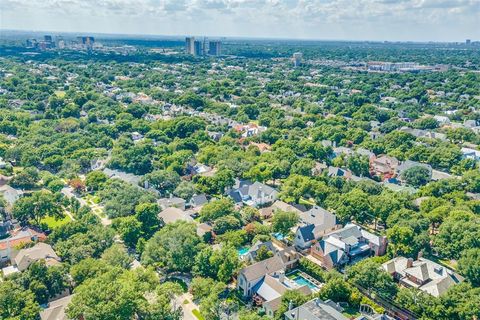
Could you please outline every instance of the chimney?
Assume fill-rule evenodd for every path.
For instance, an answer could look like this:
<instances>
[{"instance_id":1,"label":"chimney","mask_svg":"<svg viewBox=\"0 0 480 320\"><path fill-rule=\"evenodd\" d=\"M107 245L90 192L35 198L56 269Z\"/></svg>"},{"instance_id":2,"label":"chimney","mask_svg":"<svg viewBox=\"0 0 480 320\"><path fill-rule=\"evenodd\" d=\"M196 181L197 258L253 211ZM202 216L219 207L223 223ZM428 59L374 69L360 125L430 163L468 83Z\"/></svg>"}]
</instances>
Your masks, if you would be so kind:
<instances>
[{"instance_id":1,"label":"chimney","mask_svg":"<svg viewBox=\"0 0 480 320\"><path fill-rule=\"evenodd\" d=\"M280 272L279 275L279 282L283 283L285 279L285 274L284 272Z\"/></svg>"},{"instance_id":2,"label":"chimney","mask_svg":"<svg viewBox=\"0 0 480 320\"><path fill-rule=\"evenodd\" d=\"M293 303L291 299L289 302L288 309L289 311L293 309Z\"/></svg>"},{"instance_id":3,"label":"chimney","mask_svg":"<svg viewBox=\"0 0 480 320\"><path fill-rule=\"evenodd\" d=\"M420 260L423 256L423 250L420 250L417 257L417 260Z\"/></svg>"},{"instance_id":4,"label":"chimney","mask_svg":"<svg viewBox=\"0 0 480 320\"><path fill-rule=\"evenodd\" d=\"M407 261L407 268L411 268L413 265L413 260L412 258L408 258Z\"/></svg>"}]
</instances>

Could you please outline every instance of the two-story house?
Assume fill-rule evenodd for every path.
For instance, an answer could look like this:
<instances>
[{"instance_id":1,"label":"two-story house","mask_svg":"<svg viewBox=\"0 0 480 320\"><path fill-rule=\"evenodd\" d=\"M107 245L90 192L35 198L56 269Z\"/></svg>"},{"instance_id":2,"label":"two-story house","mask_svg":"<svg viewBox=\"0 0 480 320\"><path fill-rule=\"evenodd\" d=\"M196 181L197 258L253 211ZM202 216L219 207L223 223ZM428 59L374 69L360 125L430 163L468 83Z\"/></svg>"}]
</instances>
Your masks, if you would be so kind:
<instances>
[{"instance_id":1,"label":"two-story house","mask_svg":"<svg viewBox=\"0 0 480 320\"><path fill-rule=\"evenodd\" d=\"M325 235L322 239L314 243L311 248L311 254L322 262L322 266L327 269L331 269L369 256L380 256L385 254L387 245L387 240L385 236L377 236L367 231L355 224L349 223L342 228Z\"/></svg>"}]
</instances>

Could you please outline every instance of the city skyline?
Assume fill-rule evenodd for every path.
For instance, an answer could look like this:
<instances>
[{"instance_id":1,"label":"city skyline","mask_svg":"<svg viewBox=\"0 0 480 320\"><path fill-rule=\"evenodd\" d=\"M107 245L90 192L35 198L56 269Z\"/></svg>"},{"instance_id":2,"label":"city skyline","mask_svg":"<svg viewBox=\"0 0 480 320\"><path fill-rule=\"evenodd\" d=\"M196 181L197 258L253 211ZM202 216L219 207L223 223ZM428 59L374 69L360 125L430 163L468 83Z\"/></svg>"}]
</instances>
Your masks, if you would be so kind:
<instances>
[{"instance_id":1,"label":"city skyline","mask_svg":"<svg viewBox=\"0 0 480 320\"><path fill-rule=\"evenodd\" d=\"M93 1L61 0L53 0L46 3L41 1L5 0L0 3L1 21L0 29L60 32L180 36L204 34L213 37L277 38L290 39L319 40L426 41L448 42L480 39L480 29L478 19L480 12L480 2L471 0L403 0L399 1L385 0L320 0L316 1L290 0L184 0L180 1L162 0L111 0L97 3Z\"/></svg>"}]
</instances>

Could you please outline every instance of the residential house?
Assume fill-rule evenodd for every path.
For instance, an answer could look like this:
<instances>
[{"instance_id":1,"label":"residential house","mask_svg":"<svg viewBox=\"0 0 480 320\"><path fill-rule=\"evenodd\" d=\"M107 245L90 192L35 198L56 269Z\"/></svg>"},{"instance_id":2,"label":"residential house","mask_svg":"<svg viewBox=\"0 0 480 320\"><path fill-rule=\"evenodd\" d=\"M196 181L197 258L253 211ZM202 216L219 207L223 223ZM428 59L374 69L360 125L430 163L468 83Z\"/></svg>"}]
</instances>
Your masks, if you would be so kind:
<instances>
[{"instance_id":1,"label":"residential house","mask_svg":"<svg viewBox=\"0 0 480 320\"><path fill-rule=\"evenodd\" d=\"M275 212L279 211L294 212L298 214L299 214L303 211L300 210L296 207L290 204L284 202L280 200L276 200L271 206L260 209L259 211L262 218L265 219L272 217Z\"/></svg>"},{"instance_id":2,"label":"residential house","mask_svg":"<svg viewBox=\"0 0 480 320\"><path fill-rule=\"evenodd\" d=\"M294 243L295 247L301 250L309 248L315 240L332 231L338 228L338 227L335 215L318 206L314 206L313 208L299 215L300 221L299 225L296 229Z\"/></svg>"},{"instance_id":3,"label":"residential house","mask_svg":"<svg viewBox=\"0 0 480 320\"><path fill-rule=\"evenodd\" d=\"M199 208L203 206L204 204L208 203L208 200L205 194L198 194L200 195L195 195L191 198L189 202L189 206L193 208Z\"/></svg>"},{"instance_id":4,"label":"residential house","mask_svg":"<svg viewBox=\"0 0 480 320\"><path fill-rule=\"evenodd\" d=\"M424 258L420 258L415 261L413 259L404 257L396 257L382 264L383 269L394 277L402 286L416 288L433 296L438 297L446 292L451 287L463 281L463 277L462 277L453 271L430 260Z\"/></svg>"},{"instance_id":5,"label":"residential house","mask_svg":"<svg viewBox=\"0 0 480 320\"><path fill-rule=\"evenodd\" d=\"M353 155L353 150L349 148L340 146L341 147L337 147L333 148L333 151L334 157L338 157L342 155L346 156L344 157L348 157L352 155Z\"/></svg>"},{"instance_id":6,"label":"residential house","mask_svg":"<svg viewBox=\"0 0 480 320\"><path fill-rule=\"evenodd\" d=\"M306 296L311 295L313 290L307 285L300 285L293 280L286 277L284 271L279 271L272 274L268 274L257 284L253 288L254 293L253 297L253 301L257 306L261 306L267 316L273 317L275 312L280 308L283 294L290 290L297 291Z\"/></svg>"},{"instance_id":7,"label":"residential house","mask_svg":"<svg viewBox=\"0 0 480 320\"><path fill-rule=\"evenodd\" d=\"M332 232L326 235L320 240L314 243L311 248L311 254L322 262L322 266L327 269L331 269L369 256L380 256L385 254L387 245L387 240L385 236L377 236L352 223L348 223L345 227Z\"/></svg>"},{"instance_id":8,"label":"residential house","mask_svg":"<svg viewBox=\"0 0 480 320\"><path fill-rule=\"evenodd\" d=\"M298 307L288 310L284 315L286 320L349 320L341 312L342 310L338 308L335 304L330 301L322 301L319 297L309 301Z\"/></svg>"},{"instance_id":9,"label":"residential house","mask_svg":"<svg viewBox=\"0 0 480 320\"><path fill-rule=\"evenodd\" d=\"M267 128L263 126L259 126L255 124L251 123L245 125L240 124L235 126L234 125L234 130L240 133L243 138L245 138L255 136L267 130Z\"/></svg>"},{"instance_id":10,"label":"residential house","mask_svg":"<svg viewBox=\"0 0 480 320\"><path fill-rule=\"evenodd\" d=\"M248 251L242 258L247 260L251 262L255 262L256 260L258 251L263 247L265 248L272 253L272 255L276 253L278 251L273 244L272 241L268 241L264 242L258 240L258 241L253 244L253 245Z\"/></svg>"},{"instance_id":11,"label":"residential house","mask_svg":"<svg viewBox=\"0 0 480 320\"><path fill-rule=\"evenodd\" d=\"M237 279L237 289L240 290L244 298L250 298L255 294L254 287L264 279L266 275L273 274L277 272L291 270L297 263L300 257L294 248L290 247L277 252L273 257L258 262L243 268L239 272Z\"/></svg>"},{"instance_id":12,"label":"residential house","mask_svg":"<svg viewBox=\"0 0 480 320\"><path fill-rule=\"evenodd\" d=\"M461 148L462 156L465 159L471 159L476 161L480 161L480 151L470 148L463 147Z\"/></svg>"},{"instance_id":13,"label":"residential house","mask_svg":"<svg viewBox=\"0 0 480 320\"><path fill-rule=\"evenodd\" d=\"M445 172L440 171L438 170L434 170L433 168L432 173L431 180L433 181L446 180L444 179L459 178L456 176L454 176Z\"/></svg>"},{"instance_id":14,"label":"residential house","mask_svg":"<svg viewBox=\"0 0 480 320\"><path fill-rule=\"evenodd\" d=\"M143 177L128 173L118 170L116 170L108 168L104 168L103 171L109 178L114 179L118 179L135 186L140 186L140 183Z\"/></svg>"},{"instance_id":15,"label":"residential house","mask_svg":"<svg viewBox=\"0 0 480 320\"><path fill-rule=\"evenodd\" d=\"M9 232L12 228L13 227L11 221L9 220L3 221L5 220L0 220L0 238L5 238L9 233Z\"/></svg>"},{"instance_id":16,"label":"residential house","mask_svg":"<svg viewBox=\"0 0 480 320\"><path fill-rule=\"evenodd\" d=\"M451 121L450 120L447 116L435 115L433 118L438 122L440 126L446 125L450 124Z\"/></svg>"},{"instance_id":17,"label":"residential house","mask_svg":"<svg viewBox=\"0 0 480 320\"><path fill-rule=\"evenodd\" d=\"M363 148L358 148L355 150L355 154L362 156L364 156L368 157L368 159L375 157L375 154L371 151L367 149Z\"/></svg>"},{"instance_id":18,"label":"residential house","mask_svg":"<svg viewBox=\"0 0 480 320\"><path fill-rule=\"evenodd\" d=\"M406 160L396 167L395 170L397 178L404 183L404 179L402 177L403 173L408 170L414 167L421 167L426 168L429 172L429 179L431 179L432 175L432 167L428 164L421 163L416 161Z\"/></svg>"},{"instance_id":19,"label":"residential house","mask_svg":"<svg viewBox=\"0 0 480 320\"><path fill-rule=\"evenodd\" d=\"M18 252L12 260L12 265L16 266L19 271L23 271L27 269L31 264L40 260L45 260L47 266L54 265L58 265L61 260L55 252L51 246L45 243L39 242L32 247L24 249L19 250Z\"/></svg>"},{"instance_id":20,"label":"residential house","mask_svg":"<svg viewBox=\"0 0 480 320\"><path fill-rule=\"evenodd\" d=\"M199 237L203 237L207 234L212 232L213 228L209 223L201 223L197 225L197 227L196 232Z\"/></svg>"},{"instance_id":21,"label":"residential house","mask_svg":"<svg viewBox=\"0 0 480 320\"><path fill-rule=\"evenodd\" d=\"M171 196L173 197L166 198L162 198L157 200L157 203L161 209L164 209L172 207L178 208L183 211L186 209L186 200L182 198Z\"/></svg>"},{"instance_id":22,"label":"residential house","mask_svg":"<svg viewBox=\"0 0 480 320\"><path fill-rule=\"evenodd\" d=\"M132 140L135 142L142 140L144 136L138 132L132 132L131 135Z\"/></svg>"},{"instance_id":23,"label":"residential house","mask_svg":"<svg viewBox=\"0 0 480 320\"><path fill-rule=\"evenodd\" d=\"M194 221L192 217L186 212L176 207L168 207L161 211L157 216L163 220L165 224L173 223L177 221L183 221L192 222Z\"/></svg>"},{"instance_id":24,"label":"residential house","mask_svg":"<svg viewBox=\"0 0 480 320\"><path fill-rule=\"evenodd\" d=\"M326 163L322 162L323 163L317 162L315 162L315 166L312 168L311 173L313 176L317 176L322 174L328 167L328 166Z\"/></svg>"},{"instance_id":25,"label":"residential house","mask_svg":"<svg viewBox=\"0 0 480 320\"><path fill-rule=\"evenodd\" d=\"M40 313L40 319L43 320L67 320L69 319L65 313L65 311L67 307L71 301L73 297L73 295L69 295L67 296L51 302L49 303L47 308L42 310Z\"/></svg>"},{"instance_id":26,"label":"residential house","mask_svg":"<svg viewBox=\"0 0 480 320\"><path fill-rule=\"evenodd\" d=\"M24 195L24 191L14 188L9 185L3 185L1 186L0 187L0 194L2 194L4 199L5 199L7 205L5 209L9 213L12 209L14 204L18 199Z\"/></svg>"},{"instance_id":27,"label":"residential house","mask_svg":"<svg viewBox=\"0 0 480 320\"><path fill-rule=\"evenodd\" d=\"M350 179L352 175L352 174L349 170L340 168L339 167L329 166L328 169L327 176L330 177L343 177L347 179Z\"/></svg>"},{"instance_id":28,"label":"residential house","mask_svg":"<svg viewBox=\"0 0 480 320\"><path fill-rule=\"evenodd\" d=\"M254 146L258 148L261 153L269 152L271 149L271 145L270 145L266 143L260 143L250 142L249 146Z\"/></svg>"},{"instance_id":29,"label":"residential house","mask_svg":"<svg viewBox=\"0 0 480 320\"><path fill-rule=\"evenodd\" d=\"M212 171L213 169L210 167L201 163L198 163L194 161L195 162L193 162L187 166L187 169L192 176L195 175L204 175Z\"/></svg>"},{"instance_id":30,"label":"residential house","mask_svg":"<svg viewBox=\"0 0 480 320\"><path fill-rule=\"evenodd\" d=\"M239 183L242 185L238 188L227 191L227 194L233 199L235 203L240 204L244 204L255 207L259 207L273 202L278 199L278 191L275 189L269 186L259 182L252 183L247 181L243 181Z\"/></svg>"},{"instance_id":31,"label":"residential house","mask_svg":"<svg viewBox=\"0 0 480 320\"><path fill-rule=\"evenodd\" d=\"M27 243L41 241L46 241L46 235L29 228L24 228L20 229L17 229L10 232L10 237L0 240L0 264L10 261L14 257L17 252L16 247Z\"/></svg>"},{"instance_id":32,"label":"residential house","mask_svg":"<svg viewBox=\"0 0 480 320\"><path fill-rule=\"evenodd\" d=\"M399 161L395 158L390 156L382 155L378 157L374 157L370 159L370 172L371 176L378 176L384 179L389 179L395 177L395 168L399 165Z\"/></svg>"}]
</instances>

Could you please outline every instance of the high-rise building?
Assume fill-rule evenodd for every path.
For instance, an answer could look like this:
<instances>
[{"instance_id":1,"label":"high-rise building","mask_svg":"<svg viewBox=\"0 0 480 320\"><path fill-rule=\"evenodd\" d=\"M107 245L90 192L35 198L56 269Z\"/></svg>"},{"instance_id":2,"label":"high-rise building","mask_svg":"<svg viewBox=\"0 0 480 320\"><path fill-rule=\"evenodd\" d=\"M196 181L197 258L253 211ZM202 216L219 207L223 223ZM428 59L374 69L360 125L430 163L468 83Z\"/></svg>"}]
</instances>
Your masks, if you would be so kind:
<instances>
[{"instance_id":1,"label":"high-rise building","mask_svg":"<svg viewBox=\"0 0 480 320\"><path fill-rule=\"evenodd\" d=\"M214 41L210 41L209 44L209 52L208 50L209 55L217 56L221 55L221 41L216 40Z\"/></svg>"},{"instance_id":2,"label":"high-rise building","mask_svg":"<svg viewBox=\"0 0 480 320\"><path fill-rule=\"evenodd\" d=\"M470 39L466 39L465 43L466 45L470 45L471 44L471 40Z\"/></svg>"},{"instance_id":3,"label":"high-rise building","mask_svg":"<svg viewBox=\"0 0 480 320\"><path fill-rule=\"evenodd\" d=\"M193 55L198 56L202 56L204 51L204 42L202 41L197 40L195 41L194 42L194 46Z\"/></svg>"},{"instance_id":4,"label":"high-rise building","mask_svg":"<svg viewBox=\"0 0 480 320\"><path fill-rule=\"evenodd\" d=\"M188 54L195 54L194 51L194 46L195 38L193 37L186 37L185 42L185 53Z\"/></svg>"},{"instance_id":5,"label":"high-rise building","mask_svg":"<svg viewBox=\"0 0 480 320\"><path fill-rule=\"evenodd\" d=\"M64 49L65 47L65 42L62 36L58 35L55 38L55 47L59 49Z\"/></svg>"},{"instance_id":6,"label":"high-rise building","mask_svg":"<svg viewBox=\"0 0 480 320\"><path fill-rule=\"evenodd\" d=\"M81 45L83 45L86 49L90 50L92 49L95 42L95 40L93 36L83 36L81 37L77 37L77 39Z\"/></svg>"},{"instance_id":7,"label":"high-rise building","mask_svg":"<svg viewBox=\"0 0 480 320\"><path fill-rule=\"evenodd\" d=\"M38 43L36 39L30 38L32 39L27 39L26 42L26 47L29 48L34 48L36 47Z\"/></svg>"},{"instance_id":8,"label":"high-rise building","mask_svg":"<svg viewBox=\"0 0 480 320\"><path fill-rule=\"evenodd\" d=\"M293 61L294 67L298 67L300 66L302 62L303 54L301 52L297 52L293 54Z\"/></svg>"},{"instance_id":9,"label":"high-rise building","mask_svg":"<svg viewBox=\"0 0 480 320\"><path fill-rule=\"evenodd\" d=\"M47 42L52 42L52 36L50 35L45 35L44 37L44 41Z\"/></svg>"}]
</instances>

